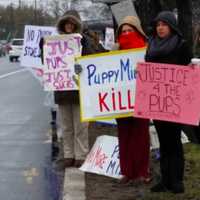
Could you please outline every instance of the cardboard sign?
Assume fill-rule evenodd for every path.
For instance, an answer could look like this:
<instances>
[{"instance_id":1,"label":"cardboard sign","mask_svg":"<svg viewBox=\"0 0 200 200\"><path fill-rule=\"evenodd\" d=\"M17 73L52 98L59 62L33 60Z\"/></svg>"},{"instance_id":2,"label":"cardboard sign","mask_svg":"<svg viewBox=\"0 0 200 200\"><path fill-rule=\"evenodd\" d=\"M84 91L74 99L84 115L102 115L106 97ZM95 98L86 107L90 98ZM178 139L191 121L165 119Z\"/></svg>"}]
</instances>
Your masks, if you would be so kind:
<instances>
[{"instance_id":1,"label":"cardboard sign","mask_svg":"<svg viewBox=\"0 0 200 200\"><path fill-rule=\"evenodd\" d=\"M120 22L125 18L123 17L130 16L135 16L139 17L138 16L133 3L132 0L125 0L113 5L112 4L111 9L113 14L118 24L122 23Z\"/></svg>"},{"instance_id":2,"label":"cardboard sign","mask_svg":"<svg viewBox=\"0 0 200 200\"><path fill-rule=\"evenodd\" d=\"M41 52L39 47L39 43L41 39L47 36L58 34L56 32L56 28L54 27L37 26L27 25L26 27L25 25L23 50L21 58L21 66L27 67L42 68L43 68L41 61Z\"/></svg>"},{"instance_id":3,"label":"cardboard sign","mask_svg":"<svg viewBox=\"0 0 200 200\"><path fill-rule=\"evenodd\" d=\"M99 136L96 140L96 141L91 150L87 156L85 161L83 165L81 166L80 170L87 172L89 172L107 176L115 178L122 178L121 174L119 160L119 150L118 139L117 137L107 136Z\"/></svg>"},{"instance_id":4,"label":"cardboard sign","mask_svg":"<svg viewBox=\"0 0 200 200\"><path fill-rule=\"evenodd\" d=\"M128 116L132 116L132 114L134 107L135 85L136 81L134 68L135 68L137 61L144 61L145 48L141 48L139 49L130 50L122 51L114 51L109 53L105 53L88 56L85 56L78 58L77 62L82 66L83 70L80 76L80 93L81 113L81 117L82 121L93 121L101 119L109 119Z\"/></svg>"},{"instance_id":5,"label":"cardboard sign","mask_svg":"<svg viewBox=\"0 0 200 200\"><path fill-rule=\"evenodd\" d=\"M45 38L44 53L44 89L47 91L56 91L73 90L77 90L77 86L73 79L74 72L75 56L81 56L82 47L81 44L81 40L82 36L79 34L66 34L68 35L63 35L47 37Z\"/></svg>"},{"instance_id":6,"label":"cardboard sign","mask_svg":"<svg viewBox=\"0 0 200 200\"><path fill-rule=\"evenodd\" d=\"M145 118L155 119L167 121L177 122L186 124L199 125L200 109L200 68L193 68L186 66L164 64L154 63L139 63L137 68L138 72L137 81L136 96L135 109L134 116Z\"/></svg>"}]
</instances>

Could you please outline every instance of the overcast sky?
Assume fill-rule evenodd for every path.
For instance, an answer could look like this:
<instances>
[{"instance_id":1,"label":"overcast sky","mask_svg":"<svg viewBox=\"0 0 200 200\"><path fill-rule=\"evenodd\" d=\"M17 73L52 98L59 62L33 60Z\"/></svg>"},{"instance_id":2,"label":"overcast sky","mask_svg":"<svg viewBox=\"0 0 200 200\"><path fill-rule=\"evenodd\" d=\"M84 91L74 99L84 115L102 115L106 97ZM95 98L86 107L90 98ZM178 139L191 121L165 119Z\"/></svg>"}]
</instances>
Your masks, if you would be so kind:
<instances>
[{"instance_id":1,"label":"overcast sky","mask_svg":"<svg viewBox=\"0 0 200 200\"><path fill-rule=\"evenodd\" d=\"M0 0L0 5L2 5L6 6L12 3L17 6L19 5L19 1L21 0ZM20 1L24 4L30 4L28 5L33 4L34 4L34 2L35 0L22 0ZM49 0L36 0L37 3L39 6L39 4L44 2L44 3L48 1Z\"/></svg>"}]
</instances>

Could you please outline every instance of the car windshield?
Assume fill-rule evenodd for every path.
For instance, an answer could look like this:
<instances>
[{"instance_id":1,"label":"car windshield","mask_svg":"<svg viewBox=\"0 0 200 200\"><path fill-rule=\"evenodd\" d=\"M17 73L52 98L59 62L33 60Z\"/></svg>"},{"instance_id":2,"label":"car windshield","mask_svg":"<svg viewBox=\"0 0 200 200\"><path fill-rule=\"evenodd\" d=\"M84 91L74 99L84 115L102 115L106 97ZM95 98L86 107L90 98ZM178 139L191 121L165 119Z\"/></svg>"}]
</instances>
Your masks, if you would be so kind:
<instances>
[{"instance_id":1,"label":"car windshield","mask_svg":"<svg viewBox=\"0 0 200 200\"><path fill-rule=\"evenodd\" d=\"M23 45L23 40L13 40L12 45Z\"/></svg>"}]
</instances>

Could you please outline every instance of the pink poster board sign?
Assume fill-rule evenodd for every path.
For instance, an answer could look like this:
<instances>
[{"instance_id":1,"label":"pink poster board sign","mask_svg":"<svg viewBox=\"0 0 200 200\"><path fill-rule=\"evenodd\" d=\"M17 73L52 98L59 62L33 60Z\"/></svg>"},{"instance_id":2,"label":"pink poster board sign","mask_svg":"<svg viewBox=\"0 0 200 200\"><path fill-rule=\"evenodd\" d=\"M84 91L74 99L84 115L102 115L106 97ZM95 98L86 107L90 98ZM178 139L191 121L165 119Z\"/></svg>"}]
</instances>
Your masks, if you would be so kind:
<instances>
[{"instance_id":1,"label":"pink poster board sign","mask_svg":"<svg viewBox=\"0 0 200 200\"><path fill-rule=\"evenodd\" d=\"M135 109L134 116L143 118L147 118L168 121L170 121L187 124L198 125L199 121L200 113L200 68L196 67L194 68L186 66L175 65L154 63L144 63L138 63L137 69L138 73L136 86Z\"/></svg>"}]
</instances>

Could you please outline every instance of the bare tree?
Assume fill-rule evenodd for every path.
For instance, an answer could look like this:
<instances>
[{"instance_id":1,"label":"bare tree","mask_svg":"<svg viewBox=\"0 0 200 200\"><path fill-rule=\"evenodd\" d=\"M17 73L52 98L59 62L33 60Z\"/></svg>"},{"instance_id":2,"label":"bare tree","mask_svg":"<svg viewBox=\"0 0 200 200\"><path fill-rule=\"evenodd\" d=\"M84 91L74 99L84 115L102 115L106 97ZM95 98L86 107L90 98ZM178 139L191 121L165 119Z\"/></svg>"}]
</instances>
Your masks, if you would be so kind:
<instances>
[{"instance_id":1,"label":"bare tree","mask_svg":"<svg viewBox=\"0 0 200 200\"><path fill-rule=\"evenodd\" d=\"M49 9L52 13L55 18L57 19L64 13L68 10L73 8L73 5L78 1L76 0L51 0L49 4Z\"/></svg>"},{"instance_id":2,"label":"bare tree","mask_svg":"<svg viewBox=\"0 0 200 200\"><path fill-rule=\"evenodd\" d=\"M51 13L52 11L53 18L54 16L57 20L61 15L61 10L62 12L61 6L61 2L58 0L51 0L51 2L49 4L49 9Z\"/></svg>"},{"instance_id":3,"label":"bare tree","mask_svg":"<svg viewBox=\"0 0 200 200\"><path fill-rule=\"evenodd\" d=\"M184 36L187 40L190 45L191 49L192 49L193 40L192 33L192 9L191 0L176 0L176 4L178 11L178 17L179 27L182 32Z\"/></svg>"}]
</instances>

